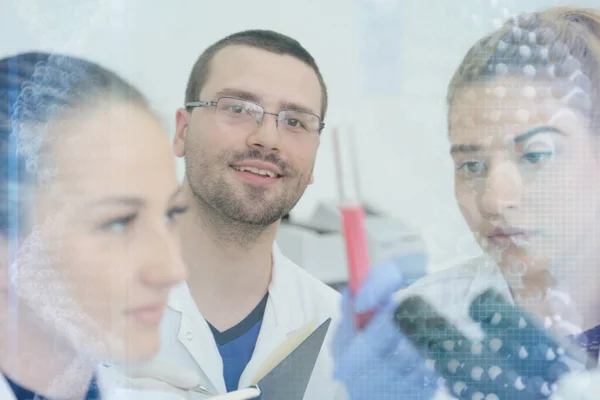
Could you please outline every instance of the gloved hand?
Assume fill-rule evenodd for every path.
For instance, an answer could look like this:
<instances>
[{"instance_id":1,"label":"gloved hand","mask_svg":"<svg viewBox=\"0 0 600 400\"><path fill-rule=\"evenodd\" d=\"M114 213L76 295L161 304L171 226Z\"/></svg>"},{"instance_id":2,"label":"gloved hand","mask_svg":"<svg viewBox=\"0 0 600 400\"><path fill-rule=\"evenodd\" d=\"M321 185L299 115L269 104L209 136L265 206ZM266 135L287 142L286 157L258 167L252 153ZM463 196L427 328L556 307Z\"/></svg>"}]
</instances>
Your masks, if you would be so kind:
<instances>
[{"instance_id":1,"label":"gloved hand","mask_svg":"<svg viewBox=\"0 0 600 400\"><path fill-rule=\"evenodd\" d=\"M391 296L404 286L401 273L403 262L411 266L415 263L421 263L424 271L427 261L425 255L416 254L398 258L393 261L373 267L359 292L354 299L350 297L349 289L343 290L342 319L333 338L333 355L335 363L334 377L345 384L349 397L353 400L404 399L432 399L437 389L436 376L433 370L426 365L423 359L408 340L400 332L393 322L393 315L396 305ZM362 331L357 332L354 325L354 313L361 313L371 310L376 310L371 320Z\"/></svg>"},{"instance_id":2,"label":"gloved hand","mask_svg":"<svg viewBox=\"0 0 600 400\"><path fill-rule=\"evenodd\" d=\"M420 350L424 356L434 361L436 370L445 378L448 389L460 399L490 399L533 400L546 399L553 393L556 381L570 370L582 364L530 316L492 290L487 290L473 301L469 310L470 317L479 324L485 336L479 341L470 340L424 300L417 295L406 299L396 309L396 324Z\"/></svg>"},{"instance_id":3,"label":"gloved hand","mask_svg":"<svg viewBox=\"0 0 600 400\"><path fill-rule=\"evenodd\" d=\"M111 382L111 386L117 387L117 391L123 392L125 390L150 393L150 392L162 394L164 396L171 394L169 398L185 400L192 399L191 395L194 393L202 393L208 397L216 395L205 388L201 387L201 380L198 374L192 370L179 365L156 362L152 362L138 366L129 366L125 367L117 366L104 366L103 371Z\"/></svg>"}]
</instances>

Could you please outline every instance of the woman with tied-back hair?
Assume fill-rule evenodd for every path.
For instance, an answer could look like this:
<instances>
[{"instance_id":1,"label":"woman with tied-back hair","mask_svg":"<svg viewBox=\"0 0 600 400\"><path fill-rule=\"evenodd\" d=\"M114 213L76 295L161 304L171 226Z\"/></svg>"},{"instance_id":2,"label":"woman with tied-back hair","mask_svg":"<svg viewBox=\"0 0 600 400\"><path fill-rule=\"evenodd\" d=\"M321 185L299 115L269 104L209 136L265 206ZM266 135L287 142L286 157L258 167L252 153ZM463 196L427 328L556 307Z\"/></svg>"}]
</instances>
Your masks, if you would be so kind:
<instances>
[{"instance_id":1,"label":"woman with tied-back hair","mask_svg":"<svg viewBox=\"0 0 600 400\"><path fill-rule=\"evenodd\" d=\"M357 333L351 328L350 302L346 301L346 320L338 330L334 352L337 366L336 376L345 383L352 399L401 398L432 398L436 392L436 378L390 319L398 303L410 295L421 295L451 322L467 331L475 325L468 315L470 302L488 288L493 288L505 298L530 314L556 338L581 347L588 360L588 366L597 366L600 337L600 120L600 14L598 10L560 7L512 18L502 27L481 39L469 50L452 78L448 88L448 136L454 166L456 199L462 214L485 255L462 265L433 274L392 296L402 285L402 279L395 268L375 268L354 303L355 312L377 307L379 311L365 331ZM449 374L465 374L465 381L450 380L450 391L455 397L472 399L493 399L492 394L473 391L481 381L499 379L488 371L462 371L466 363L447 364ZM513 382L517 398L546 398L556 386L524 378ZM529 355L524 346L517 354L525 360ZM499 354L511 344L499 342ZM493 323L501 324L500 312ZM548 360L557 355L548 352Z\"/></svg>"},{"instance_id":2,"label":"woman with tied-back hair","mask_svg":"<svg viewBox=\"0 0 600 400\"><path fill-rule=\"evenodd\" d=\"M91 62L65 55L38 53L24 53L0 59L0 249L2 256L0 271L0 399L92 400L110 398L109 384L95 368L101 363L133 363L147 360L154 356L160 344L159 326L171 286L186 279L186 271L180 255L175 216L185 211L168 137L142 95L114 73Z\"/></svg>"}]
</instances>

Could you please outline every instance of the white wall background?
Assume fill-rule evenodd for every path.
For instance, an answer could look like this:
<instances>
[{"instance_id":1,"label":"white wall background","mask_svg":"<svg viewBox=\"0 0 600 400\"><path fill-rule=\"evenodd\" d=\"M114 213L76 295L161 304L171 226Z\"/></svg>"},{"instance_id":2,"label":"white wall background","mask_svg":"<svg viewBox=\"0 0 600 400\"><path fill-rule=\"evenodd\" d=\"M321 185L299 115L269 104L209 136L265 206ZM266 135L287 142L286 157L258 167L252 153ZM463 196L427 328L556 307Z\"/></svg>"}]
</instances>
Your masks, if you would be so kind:
<instances>
[{"instance_id":1,"label":"white wall background","mask_svg":"<svg viewBox=\"0 0 600 400\"><path fill-rule=\"evenodd\" d=\"M426 238L434 262L452 261L477 252L458 212L452 193L452 166L447 152L444 97L448 80L464 54L476 39L491 29L508 15L564 3L554 0L180 0L0 0L0 57L28 49L59 50L87 57L119 72L145 92L162 118L168 131L173 133L175 109L182 104L187 76L196 58L211 43L233 32L250 28L274 29L296 38L314 55L323 73L330 92L330 108L326 122L329 127L340 124L353 124L358 134L361 185L368 200L419 229ZM400 90L396 93L381 95L365 93L361 85L364 73L378 64L378 59L361 57L366 31L370 32L370 43L397 43L400 51L400 66L393 78L400 82ZM318 201L336 199L331 137L326 127L316 167L316 180L291 215L299 219L307 218ZM367 8L393 6L398 3L399 11L387 13L390 22L364 26ZM565 4L599 8L598 0L574 0Z\"/></svg>"}]
</instances>

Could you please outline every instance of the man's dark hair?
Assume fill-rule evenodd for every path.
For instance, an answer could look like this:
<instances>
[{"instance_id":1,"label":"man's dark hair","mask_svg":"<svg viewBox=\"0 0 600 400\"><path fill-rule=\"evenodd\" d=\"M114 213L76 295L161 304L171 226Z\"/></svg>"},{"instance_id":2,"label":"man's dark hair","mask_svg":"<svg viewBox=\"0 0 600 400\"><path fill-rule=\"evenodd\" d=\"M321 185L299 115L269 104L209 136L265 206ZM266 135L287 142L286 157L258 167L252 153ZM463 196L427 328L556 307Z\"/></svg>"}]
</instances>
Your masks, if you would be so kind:
<instances>
[{"instance_id":1,"label":"man's dark hair","mask_svg":"<svg viewBox=\"0 0 600 400\"><path fill-rule=\"evenodd\" d=\"M315 72L321 86L322 94L321 119L324 120L327 108L328 99L326 86L317 64L311 54L297 41L285 35L273 31L265 30L248 30L235 33L224 38L213 44L202 53L194 65L190 74L186 90L185 102L197 101L198 97L208 78L210 71L210 64L216 53L223 48L234 45L239 45L251 47L268 51L276 54L289 55L303 62L312 68Z\"/></svg>"}]
</instances>

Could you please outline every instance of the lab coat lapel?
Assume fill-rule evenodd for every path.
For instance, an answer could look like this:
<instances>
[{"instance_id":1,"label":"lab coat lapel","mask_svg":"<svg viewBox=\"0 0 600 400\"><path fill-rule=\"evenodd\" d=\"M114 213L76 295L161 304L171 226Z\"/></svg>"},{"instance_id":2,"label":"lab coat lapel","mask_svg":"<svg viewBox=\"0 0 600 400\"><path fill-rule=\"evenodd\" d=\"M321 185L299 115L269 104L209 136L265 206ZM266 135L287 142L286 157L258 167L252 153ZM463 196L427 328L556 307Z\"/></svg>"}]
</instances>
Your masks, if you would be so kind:
<instances>
[{"instance_id":1,"label":"lab coat lapel","mask_svg":"<svg viewBox=\"0 0 600 400\"><path fill-rule=\"evenodd\" d=\"M5 378L0 374L0 399L7 400L17 400L13 392Z\"/></svg>"},{"instance_id":2,"label":"lab coat lapel","mask_svg":"<svg viewBox=\"0 0 600 400\"><path fill-rule=\"evenodd\" d=\"M304 319L304 313L299 298L296 294L298 290L292 274L289 269L288 261L280 252L275 243L273 249L273 267L271 284L269 286L269 296L258 338L252 358L240 378L239 389L251 385L253 380L262 364L272 353L280 345L286 340L289 334L303 325Z\"/></svg>"},{"instance_id":3,"label":"lab coat lapel","mask_svg":"<svg viewBox=\"0 0 600 400\"><path fill-rule=\"evenodd\" d=\"M223 363L213 335L208 324L197 308L187 286L182 284L170 298L169 306L173 309L181 313L181 319L179 329L177 336L179 341L189 352L212 385L216 389L218 393L226 393L226 387L223 374Z\"/></svg>"},{"instance_id":4,"label":"lab coat lapel","mask_svg":"<svg viewBox=\"0 0 600 400\"><path fill-rule=\"evenodd\" d=\"M288 332L285 327L278 323L273 300L269 298L258 337L252 357L242 374L240 378L239 388L247 387L251 385L253 380L262 364L271 353L282 343L286 340Z\"/></svg>"}]
</instances>

